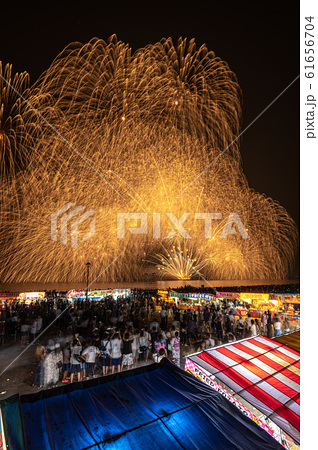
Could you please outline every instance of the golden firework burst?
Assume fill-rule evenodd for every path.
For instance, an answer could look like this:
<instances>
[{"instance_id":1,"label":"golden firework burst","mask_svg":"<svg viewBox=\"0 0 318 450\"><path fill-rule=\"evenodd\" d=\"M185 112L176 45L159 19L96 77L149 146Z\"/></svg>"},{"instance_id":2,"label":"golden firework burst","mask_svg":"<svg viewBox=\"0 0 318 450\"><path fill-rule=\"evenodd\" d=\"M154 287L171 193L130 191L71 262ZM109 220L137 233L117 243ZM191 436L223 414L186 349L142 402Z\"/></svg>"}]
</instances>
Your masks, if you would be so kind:
<instances>
[{"instance_id":1,"label":"golden firework burst","mask_svg":"<svg viewBox=\"0 0 318 450\"><path fill-rule=\"evenodd\" d=\"M151 219L155 212L165 218L168 212L179 218L185 213L190 213L185 225L191 236L191 247L205 264L201 268L205 277L237 279L258 278L285 278L293 267L298 238L297 230L292 219L278 203L250 189L242 169L238 139L241 116L241 92L235 76L226 63L203 45L197 49L194 40L179 39L176 45L168 38L132 53L130 47L113 36L107 42L95 38L86 44L72 43L62 51L34 85L25 94L27 101L23 109L21 97L9 101L19 108L11 108L8 135L23 135L23 144L18 147L1 146L2 162L8 153L11 163L2 163L0 241L2 251L1 280L6 282L47 281L69 282L83 280L85 261L91 261L91 276L95 278L102 272L99 281L138 280L144 270L143 263L162 253L162 246L171 252L174 241L165 238L174 227L163 219L160 237L152 238ZM69 201L95 211L96 233L83 243L84 227L79 229L79 246L64 245L51 239L51 215ZM134 212L146 213L149 218L147 235L131 234L127 229L123 240L117 238L117 213ZM233 212L238 213L251 239L243 239L239 233L226 239L220 237L227 218ZM213 221L213 237L206 239L201 221L193 219L196 212L219 212L222 218ZM17 150L23 160L26 153L28 163L17 173L13 168ZM104 270L122 251L122 256L104 272ZM6 101L2 82L1 105ZM139 223L127 223L131 227L138 227ZM23 86L16 84L17 90L24 90ZM219 156L228 145L228 151Z\"/></svg>"}]
</instances>

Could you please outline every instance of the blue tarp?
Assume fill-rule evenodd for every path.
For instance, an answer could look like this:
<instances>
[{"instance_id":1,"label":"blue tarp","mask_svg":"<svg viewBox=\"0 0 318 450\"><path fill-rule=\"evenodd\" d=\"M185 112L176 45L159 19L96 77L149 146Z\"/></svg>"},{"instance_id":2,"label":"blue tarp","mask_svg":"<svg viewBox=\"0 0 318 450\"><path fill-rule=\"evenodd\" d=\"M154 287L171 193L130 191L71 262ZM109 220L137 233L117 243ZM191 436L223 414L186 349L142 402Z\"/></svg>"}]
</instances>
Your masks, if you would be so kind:
<instances>
[{"instance_id":1,"label":"blue tarp","mask_svg":"<svg viewBox=\"0 0 318 450\"><path fill-rule=\"evenodd\" d=\"M281 445L216 391L175 366L166 358L159 363L109 376L20 397L18 401L20 405L26 449L34 450L55 449L90 449L94 450L113 449L208 449L227 450L284 449ZM22 449L20 442L14 443L14 436L9 436L13 450ZM15 419L6 415L5 420L10 422Z\"/></svg>"}]
</instances>

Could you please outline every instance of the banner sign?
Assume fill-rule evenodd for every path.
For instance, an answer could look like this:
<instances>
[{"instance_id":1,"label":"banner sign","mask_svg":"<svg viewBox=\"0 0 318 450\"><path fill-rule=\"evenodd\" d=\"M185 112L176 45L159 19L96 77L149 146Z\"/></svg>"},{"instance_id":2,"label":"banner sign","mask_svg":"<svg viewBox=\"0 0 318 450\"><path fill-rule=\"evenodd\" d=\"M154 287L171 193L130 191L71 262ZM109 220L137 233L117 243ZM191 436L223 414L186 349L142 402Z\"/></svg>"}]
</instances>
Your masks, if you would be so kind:
<instances>
[{"instance_id":1,"label":"banner sign","mask_svg":"<svg viewBox=\"0 0 318 450\"><path fill-rule=\"evenodd\" d=\"M298 314L294 314L282 313L281 316L282 314L283 318L287 317L289 318L296 319L300 319L300 315Z\"/></svg>"},{"instance_id":2,"label":"banner sign","mask_svg":"<svg viewBox=\"0 0 318 450\"><path fill-rule=\"evenodd\" d=\"M193 298L199 299L203 299L213 301L217 298L215 296L211 294L199 293L182 293L170 292L170 297L176 298L175 297L179 298L188 299L195 299Z\"/></svg>"},{"instance_id":3,"label":"banner sign","mask_svg":"<svg viewBox=\"0 0 318 450\"><path fill-rule=\"evenodd\" d=\"M182 293L170 292L170 297L174 297L187 299L188 298L188 294L184 293Z\"/></svg>"},{"instance_id":4,"label":"banner sign","mask_svg":"<svg viewBox=\"0 0 318 450\"><path fill-rule=\"evenodd\" d=\"M98 290L90 291L89 294L90 297L95 296L107 296L111 295L112 291L113 290L110 289L106 290Z\"/></svg>"},{"instance_id":5,"label":"banner sign","mask_svg":"<svg viewBox=\"0 0 318 450\"><path fill-rule=\"evenodd\" d=\"M112 289L111 292L111 294L118 295L129 295L131 293L131 289Z\"/></svg>"},{"instance_id":6,"label":"banner sign","mask_svg":"<svg viewBox=\"0 0 318 450\"><path fill-rule=\"evenodd\" d=\"M77 289L73 289L69 291L68 290L67 297L85 297L86 295L86 290L84 289L78 290L80 289L75 290Z\"/></svg>"},{"instance_id":7,"label":"banner sign","mask_svg":"<svg viewBox=\"0 0 318 450\"><path fill-rule=\"evenodd\" d=\"M277 300L281 301L283 300L282 298L283 294L269 294L269 300Z\"/></svg>"},{"instance_id":8,"label":"banner sign","mask_svg":"<svg viewBox=\"0 0 318 450\"><path fill-rule=\"evenodd\" d=\"M231 395L219 384L213 379L211 374L207 371L196 364L188 358L186 358L185 371L189 373L197 378L201 381L208 385L212 388L217 391L222 395L229 401L235 405L240 411L251 419L255 422L272 436L275 437L272 429L260 419L252 413L236 399Z\"/></svg>"},{"instance_id":9,"label":"banner sign","mask_svg":"<svg viewBox=\"0 0 318 450\"><path fill-rule=\"evenodd\" d=\"M269 294L263 293L240 293L240 298L242 299L259 300L263 300L268 301L269 299Z\"/></svg>"},{"instance_id":10,"label":"banner sign","mask_svg":"<svg viewBox=\"0 0 318 450\"><path fill-rule=\"evenodd\" d=\"M26 292L24 293L20 293L18 300L44 300L45 296L45 292Z\"/></svg>"},{"instance_id":11,"label":"banner sign","mask_svg":"<svg viewBox=\"0 0 318 450\"><path fill-rule=\"evenodd\" d=\"M211 294L199 293L188 293L187 296L192 299L193 298L199 298L214 301L216 300L216 298L215 296Z\"/></svg>"},{"instance_id":12,"label":"banner sign","mask_svg":"<svg viewBox=\"0 0 318 450\"><path fill-rule=\"evenodd\" d=\"M237 299L239 296L239 294L238 293L230 292L218 292L217 290L216 295L216 297L219 298L233 299Z\"/></svg>"},{"instance_id":13,"label":"banner sign","mask_svg":"<svg viewBox=\"0 0 318 450\"><path fill-rule=\"evenodd\" d=\"M293 303L300 303L300 294L278 294L274 293L276 294L269 294L269 299L272 300L278 300Z\"/></svg>"},{"instance_id":14,"label":"banner sign","mask_svg":"<svg viewBox=\"0 0 318 450\"><path fill-rule=\"evenodd\" d=\"M300 303L300 294L285 294L283 299L285 302L289 302L291 303L295 302L296 303Z\"/></svg>"},{"instance_id":15,"label":"banner sign","mask_svg":"<svg viewBox=\"0 0 318 450\"><path fill-rule=\"evenodd\" d=\"M100 298L113 295L115 296L124 295L130 295L131 291L131 289L107 289L105 290L98 290L88 291L88 298L92 298L96 297ZM74 290L70 290L67 294L67 297L76 298L85 298L86 296L86 289L78 289L80 290L72 289Z\"/></svg>"},{"instance_id":16,"label":"banner sign","mask_svg":"<svg viewBox=\"0 0 318 450\"><path fill-rule=\"evenodd\" d=\"M19 296L20 294L20 292L18 292L2 293L4 292L0 293L0 297L3 299L8 298L15 298Z\"/></svg>"}]
</instances>

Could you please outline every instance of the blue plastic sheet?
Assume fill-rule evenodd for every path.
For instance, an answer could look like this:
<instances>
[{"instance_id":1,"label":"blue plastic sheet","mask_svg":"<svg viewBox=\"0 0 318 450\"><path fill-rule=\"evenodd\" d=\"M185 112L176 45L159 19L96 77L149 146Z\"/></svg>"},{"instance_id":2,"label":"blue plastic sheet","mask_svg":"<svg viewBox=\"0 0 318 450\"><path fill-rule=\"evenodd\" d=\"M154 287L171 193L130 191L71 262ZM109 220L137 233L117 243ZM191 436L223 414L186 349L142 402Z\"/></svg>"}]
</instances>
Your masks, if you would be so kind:
<instances>
[{"instance_id":1,"label":"blue plastic sheet","mask_svg":"<svg viewBox=\"0 0 318 450\"><path fill-rule=\"evenodd\" d=\"M5 435L7 448L17 450L24 450L25 447L24 442L23 429L20 411L19 395L17 394L7 399L2 400L0 404L3 424L3 431Z\"/></svg>"},{"instance_id":2,"label":"blue plastic sheet","mask_svg":"<svg viewBox=\"0 0 318 450\"><path fill-rule=\"evenodd\" d=\"M159 363L118 374L25 396L20 396L23 425L26 439L26 448L34 450L57 449L90 449L94 450L115 449L187 449L266 450L283 448L278 442L218 393L165 359Z\"/></svg>"}]
</instances>

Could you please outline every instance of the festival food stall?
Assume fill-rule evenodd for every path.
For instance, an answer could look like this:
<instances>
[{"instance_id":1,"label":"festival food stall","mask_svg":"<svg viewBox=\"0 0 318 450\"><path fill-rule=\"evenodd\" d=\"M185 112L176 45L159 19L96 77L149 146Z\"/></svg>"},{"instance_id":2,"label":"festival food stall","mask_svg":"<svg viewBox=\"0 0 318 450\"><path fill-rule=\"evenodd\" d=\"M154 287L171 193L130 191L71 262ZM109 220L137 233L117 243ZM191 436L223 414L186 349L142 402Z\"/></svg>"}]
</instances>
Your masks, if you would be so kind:
<instances>
[{"instance_id":1,"label":"festival food stall","mask_svg":"<svg viewBox=\"0 0 318 450\"><path fill-rule=\"evenodd\" d=\"M116 300L119 299L123 298L127 298L131 296L131 289L112 289L111 292L112 297Z\"/></svg>"},{"instance_id":2,"label":"festival food stall","mask_svg":"<svg viewBox=\"0 0 318 450\"><path fill-rule=\"evenodd\" d=\"M237 313L245 316L248 312L251 316L251 317L260 318L264 310L269 310L275 313L278 309L277 301L269 301L269 293L253 293L248 292L248 293L239 293L239 299L248 305L244 308L237 308Z\"/></svg>"},{"instance_id":3,"label":"festival food stall","mask_svg":"<svg viewBox=\"0 0 318 450\"><path fill-rule=\"evenodd\" d=\"M169 297L169 291L167 290L157 290L157 295L161 300L162 301L168 301Z\"/></svg>"},{"instance_id":4,"label":"festival food stall","mask_svg":"<svg viewBox=\"0 0 318 450\"><path fill-rule=\"evenodd\" d=\"M216 305L218 305L221 307L223 306L222 303L224 304L225 300L227 304L227 305L233 307L237 300L239 300L239 293L233 292L224 292L216 291Z\"/></svg>"},{"instance_id":5,"label":"festival food stall","mask_svg":"<svg viewBox=\"0 0 318 450\"><path fill-rule=\"evenodd\" d=\"M222 394L239 409L280 442L287 448L300 443L300 385L300 353L284 344L263 336L252 337L187 356L185 366L185 370L190 373Z\"/></svg>"},{"instance_id":6,"label":"festival food stall","mask_svg":"<svg viewBox=\"0 0 318 450\"><path fill-rule=\"evenodd\" d=\"M112 291L111 289L108 289L104 290L93 290L88 292L88 299L91 300L100 300L104 298L112 295Z\"/></svg>"},{"instance_id":7,"label":"festival food stall","mask_svg":"<svg viewBox=\"0 0 318 450\"><path fill-rule=\"evenodd\" d=\"M5 308L6 304L10 305L19 295L21 293L17 292L1 292L0 295L0 311Z\"/></svg>"},{"instance_id":8,"label":"festival food stall","mask_svg":"<svg viewBox=\"0 0 318 450\"><path fill-rule=\"evenodd\" d=\"M272 293L268 295L271 302L275 302L279 307L280 312L283 312L287 314L295 314L295 310L299 311L300 299L300 295L298 294L286 294Z\"/></svg>"},{"instance_id":9,"label":"festival food stall","mask_svg":"<svg viewBox=\"0 0 318 450\"><path fill-rule=\"evenodd\" d=\"M159 305L158 303L154 306L155 310L160 311L161 309L161 304L164 303L168 303L171 308L175 303L175 299L172 299L169 294L170 294L170 291L168 290L162 290L158 289L156 293L156 298L153 298L154 301L157 298L159 302Z\"/></svg>"},{"instance_id":10,"label":"festival food stall","mask_svg":"<svg viewBox=\"0 0 318 450\"><path fill-rule=\"evenodd\" d=\"M188 294L186 293L182 293L171 291L169 293L168 303L170 304L174 303L179 309L188 309L191 305L188 300Z\"/></svg>"},{"instance_id":11,"label":"festival food stall","mask_svg":"<svg viewBox=\"0 0 318 450\"><path fill-rule=\"evenodd\" d=\"M88 300L93 300L97 301L110 296L115 300L122 298L128 298L131 294L131 289L108 289L104 290L88 290L87 295ZM86 289L81 289L77 290L72 288L66 295L69 301L80 300L86 300Z\"/></svg>"},{"instance_id":12,"label":"festival food stall","mask_svg":"<svg viewBox=\"0 0 318 450\"><path fill-rule=\"evenodd\" d=\"M216 301L216 296L215 296L211 294L201 293L189 293L188 296L189 300L192 300L193 306L197 309L203 309L204 306L209 305L210 305Z\"/></svg>"},{"instance_id":13,"label":"festival food stall","mask_svg":"<svg viewBox=\"0 0 318 450\"><path fill-rule=\"evenodd\" d=\"M45 292L21 292L17 298L17 301L20 303L26 303L24 304L29 305L32 303L39 301L43 301L45 298Z\"/></svg>"},{"instance_id":14,"label":"festival food stall","mask_svg":"<svg viewBox=\"0 0 318 450\"><path fill-rule=\"evenodd\" d=\"M182 293L170 291L170 295L168 301L172 302L180 309L194 309L196 310L203 309L205 305L209 305L216 300L215 296L211 294L201 293Z\"/></svg>"},{"instance_id":15,"label":"festival food stall","mask_svg":"<svg viewBox=\"0 0 318 450\"><path fill-rule=\"evenodd\" d=\"M87 299L86 298L86 289L73 289L69 291L68 291L66 295L68 301L83 300Z\"/></svg>"},{"instance_id":16,"label":"festival food stall","mask_svg":"<svg viewBox=\"0 0 318 450\"><path fill-rule=\"evenodd\" d=\"M300 294L281 294L273 293L269 295L270 301L275 302L279 302L279 307L280 305L279 311L281 320L287 323L288 321L288 329L293 330L300 328Z\"/></svg>"}]
</instances>

